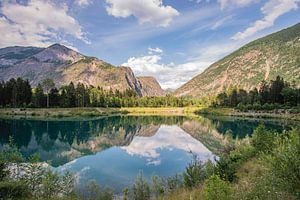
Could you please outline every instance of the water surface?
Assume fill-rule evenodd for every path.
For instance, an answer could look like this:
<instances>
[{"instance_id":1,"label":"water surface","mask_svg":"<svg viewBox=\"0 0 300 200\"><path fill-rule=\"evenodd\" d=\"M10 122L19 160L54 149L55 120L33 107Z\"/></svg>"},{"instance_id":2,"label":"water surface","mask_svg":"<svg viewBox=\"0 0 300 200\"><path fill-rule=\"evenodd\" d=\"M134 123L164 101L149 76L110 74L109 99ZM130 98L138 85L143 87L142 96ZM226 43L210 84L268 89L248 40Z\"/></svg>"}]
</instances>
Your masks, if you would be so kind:
<instances>
[{"instance_id":1,"label":"water surface","mask_svg":"<svg viewBox=\"0 0 300 200\"><path fill-rule=\"evenodd\" d=\"M110 187L117 193L121 192L124 187L129 187L136 177L139 171L143 171L144 176L149 179L153 175L168 177L182 172L191 160L194 153L204 162L215 157L215 153L222 147L224 134L230 133L235 137L242 138L252 133L255 127L263 123L270 129L281 131L292 126L292 122L277 120L246 119L240 118L229 118L210 116L191 118L178 116L174 117L152 116L116 116L90 119L67 120L61 119L57 121L18 119L0 119L0 150L8 143L9 135L13 137L17 146L25 157L38 153L43 161L51 161L51 165L58 171L68 170L75 173L79 188L89 180L94 179L100 184Z\"/></svg>"}]
</instances>

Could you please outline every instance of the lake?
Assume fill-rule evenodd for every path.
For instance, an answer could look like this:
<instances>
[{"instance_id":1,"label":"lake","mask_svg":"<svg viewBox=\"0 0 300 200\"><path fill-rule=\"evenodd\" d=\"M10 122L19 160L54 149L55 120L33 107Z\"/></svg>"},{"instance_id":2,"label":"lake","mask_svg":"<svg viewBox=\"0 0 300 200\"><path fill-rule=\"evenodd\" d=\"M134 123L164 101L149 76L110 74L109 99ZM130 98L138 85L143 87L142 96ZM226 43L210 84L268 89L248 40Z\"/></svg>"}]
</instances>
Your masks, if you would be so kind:
<instances>
[{"instance_id":1,"label":"lake","mask_svg":"<svg viewBox=\"0 0 300 200\"><path fill-rule=\"evenodd\" d=\"M166 178L182 172L195 154L204 162L209 159L214 160L218 151L224 144L225 135L229 133L235 138L242 138L251 134L260 123L264 123L267 128L280 132L284 129L289 129L294 123L290 121L258 119L251 119L209 116L190 117L176 116L169 117L163 116L115 116L107 117L72 120L65 119L51 120L9 119L0 119L0 151L9 141L9 136L13 137L15 143L25 157L38 153L43 161L49 161L54 170L61 171L68 170L75 173L79 188L90 180L96 180L100 185L112 188L115 193L121 193L123 188L130 187L140 170L148 180L155 174Z\"/></svg>"}]
</instances>

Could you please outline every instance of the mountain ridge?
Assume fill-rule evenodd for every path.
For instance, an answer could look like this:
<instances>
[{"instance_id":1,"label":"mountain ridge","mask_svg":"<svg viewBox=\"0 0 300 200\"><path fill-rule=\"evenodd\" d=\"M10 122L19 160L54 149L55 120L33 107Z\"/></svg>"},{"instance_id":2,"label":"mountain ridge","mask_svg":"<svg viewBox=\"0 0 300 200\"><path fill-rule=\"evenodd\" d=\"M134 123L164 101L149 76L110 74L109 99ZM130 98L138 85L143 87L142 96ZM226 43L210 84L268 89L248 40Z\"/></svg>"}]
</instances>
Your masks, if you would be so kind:
<instances>
[{"instance_id":1,"label":"mountain ridge","mask_svg":"<svg viewBox=\"0 0 300 200\"><path fill-rule=\"evenodd\" d=\"M258 87L260 82L264 80L268 81L274 79L278 74L288 81L294 81L300 86L300 22L298 24L255 40L245 45L211 65L200 74L196 76L175 91L173 95L180 96L190 96L199 97L216 95L221 92L232 86L239 87L248 90Z\"/></svg>"},{"instance_id":2,"label":"mountain ridge","mask_svg":"<svg viewBox=\"0 0 300 200\"><path fill-rule=\"evenodd\" d=\"M86 56L63 45L59 44L53 44L46 48L32 47L20 47L22 46L7 47L0 49L0 80L7 81L12 78L20 77L24 79L28 79L30 83L34 87L45 78L49 78L53 79L57 87L68 84L71 82L75 83L73 84L82 83L89 86L100 87L106 90L115 90L124 91L127 89L131 89L141 96L156 96L161 93L161 86L149 89L149 85L153 85L153 83L141 82L135 75L130 67L119 66L117 67L95 57Z\"/></svg>"}]
</instances>

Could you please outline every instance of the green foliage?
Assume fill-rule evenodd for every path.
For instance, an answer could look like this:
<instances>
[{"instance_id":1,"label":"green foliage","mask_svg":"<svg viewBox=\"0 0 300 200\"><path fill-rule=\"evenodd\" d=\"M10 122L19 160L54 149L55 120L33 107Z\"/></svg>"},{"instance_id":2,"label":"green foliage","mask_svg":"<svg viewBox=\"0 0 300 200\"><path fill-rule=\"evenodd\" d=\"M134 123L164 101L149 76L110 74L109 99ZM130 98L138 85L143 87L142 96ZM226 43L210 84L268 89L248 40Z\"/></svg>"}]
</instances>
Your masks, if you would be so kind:
<instances>
[{"instance_id":1,"label":"green foliage","mask_svg":"<svg viewBox=\"0 0 300 200\"><path fill-rule=\"evenodd\" d=\"M128 188L124 188L123 191L123 200L128 200L129 190Z\"/></svg>"},{"instance_id":2,"label":"green foliage","mask_svg":"<svg viewBox=\"0 0 300 200\"><path fill-rule=\"evenodd\" d=\"M55 86L55 84L53 80L49 78L47 78L41 81L41 83L42 89L43 87L43 92L45 92L47 97L47 107L49 107L49 96L50 90L54 88Z\"/></svg>"},{"instance_id":3,"label":"green foliage","mask_svg":"<svg viewBox=\"0 0 300 200\"><path fill-rule=\"evenodd\" d=\"M228 183L224 181L217 175L214 175L210 177L205 181L204 186L203 195L205 200L231 200L232 198L232 192L230 187Z\"/></svg>"},{"instance_id":4,"label":"green foliage","mask_svg":"<svg viewBox=\"0 0 300 200\"><path fill-rule=\"evenodd\" d=\"M166 190L169 192L176 190L183 186L182 177L181 175L177 174L174 176L168 177L166 180L166 185L167 183Z\"/></svg>"},{"instance_id":5,"label":"green foliage","mask_svg":"<svg viewBox=\"0 0 300 200\"><path fill-rule=\"evenodd\" d=\"M73 82L58 89L55 85L52 79L47 78L37 85L33 92L31 91L31 87L28 81L23 81L20 77L17 80L13 79L5 83L0 81L0 106L5 107L13 106L15 107L32 106L41 108L48 107L182 107L195 105L199 105L203 102L199 99L194 99L186 97L175 97L171 95L156 97L142 97L133 90L128 88L124 91L114 90L116 91L111 90L107 91L100 87L86 86L80 82L75 86Z\"/></svg>"},{"instance_id":6,"label":"green foliage","mask_svg":"<svg viewBox=\"0 0 300 200\"><path fill-rule=\"evenodd\" d=\"M276 178L278 178L284 189L285 189L299 198L300 198L300 140L300 131L299 127L298 127L287 133L277 137L275 144L274 150L272 151L271 155L266 158L267 163L270 165L272 173Z\"/></svg>"},{"instance_id":7,"label":"green foliage","mask_svg":"<svg viewBox=\"0 0 300 200\"><path fill-rule=\"evenodd\" d=\"M152 179L152 184L153 192L156 198L157 198L163 195L164 194L166 189L165 188L164 180L160 177L156 176L153 176Z\"/></svg>"},{"instance_id":8,"label":"green foliage","mask_svg":"<svg viewBox=\"0 0 300 200\"><path fill-rule=\"evenodd\" d=\"M184 173L183 174L184 182L184 186L190 188L195 187L199 185L204 181L205 177L205 171L204 169L205 167L199 159L195 156L194 156L193 160L188 165L186 168Z\"/></svg>"},{"instance_id":9,"label":"green foliage","mask_svg":"<svg viewBox=\"0 0 300 200\"><path fill-rule=\"evenodd\" d=\"M234 107L242 111L255 110L271 110L280 108L281 105L290 106L297 106L300 102L300 90L296 87L295 83L289 84L291 83L286 82L278 75L275 80L271 80L270 83L263 81L261 82L259 90L256 88L247 92L242 89L230 89L226 92L221 92L223 93L218 94L215 100L212 104L213 106Z\"/></svg>"},{"instance_id":10,"label":"green foliage","mask_svg":"<svg viewBox=\"0 0 300 200\"><path fill-rule=\"evenodd\" d=\"M10 200L19 199L25 199L30 197L31 195L30 191L24 183L20 181L0 181L0 199L12 199Z\"/></svg>"},{"instance_id":11,"label":"green foliage","mask_svg":"<svg viewBox=\"0 0 300 200\"><path fill-rule=\"evenodd\" d=\"M249 146L241 146L231 151L228 155L224 155L218 159L215 170L215 174L218 174L223 180L231 182L237 180L237 176L236 174L237 170L241 165L243 163L249 159L255 156L255 151L253 147Z\"/></svg>"},{"instance_id":12,"label":"green foliage","mask_svg":"<svg viewBox=\"0 0 300 200\"><path fill-rule=\"evenodd\" d=\"M98 185L96 181L92 180L86 184L85 190L80 194L81 199L88 200L111 200L113 199L113 195L112 191L108 188L102 188Z\"/></svg>"},{"instance_id":13,"label":"green foliage","mask_svg":"<svg viewBox=\"0 0 300 200\"><path fill-rule=\"evenodd\" d=\"M263 124L261 124L255 129L252 137L252 141L251 141L254 148L259 152L263 152L267 153L271 152L274 146L275 138L276 135L270 131L269 132Z\"/></svg>"},{"instance_id":14,"label":"green foliage","mask_svg":"<svg viewBox=\"0 0 300 200\"><path fill-rule=\"evenodd\" d=\"M149 187L148 183L143 176L142 172L141 171L138 175L136 180L134 184L133 185L133 189L132 187L133 193L133 199L136 200L149 200L150 198L150 193L151 195L150 189L150 185Z\"/></svg>"},{"instance_id":15,"label":"green foliage","mask_svg":"<svg viewBox=\"0 0 300 200\"><path fill-rule=\"evenodd\" d=\"M32 90L28 80L24 80L20 78L16 79L11 79L5 83L4 82L0 82L0 106L23 107L31 103L32 97Z\"/></svg>"}]
</instances>

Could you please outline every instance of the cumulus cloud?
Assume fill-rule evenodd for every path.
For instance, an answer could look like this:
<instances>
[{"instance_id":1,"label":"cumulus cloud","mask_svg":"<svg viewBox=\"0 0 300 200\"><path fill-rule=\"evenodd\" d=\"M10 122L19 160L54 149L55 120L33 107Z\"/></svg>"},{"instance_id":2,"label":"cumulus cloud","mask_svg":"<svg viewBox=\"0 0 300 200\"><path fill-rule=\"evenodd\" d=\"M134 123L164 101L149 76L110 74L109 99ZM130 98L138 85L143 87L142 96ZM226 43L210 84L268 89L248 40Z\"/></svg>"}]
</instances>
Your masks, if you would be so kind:
<instances>
[{"instance_id":1,"label":"cumulus cloud","mask_svg":"<svg viewBox=\"0 0 300 200\"><path fill-rule=\"evenodd\" d=\"M170 88L175 89L182 85L196 75L202 71L203 69L211 64L211 62L204 61L198 60L193 61L177 65L173 63L166 64L162 62L162 56L160 51L156 52L152 51L149 55L137 57L132 57L127 60L127 62L122 64L122 66L127 66L131 67L134 72L137 76L148 75L156 77L159 82L164 89ZM154 48L157 50L159 49Z\"/></svg>"},{"instance_id":2,"label":"cumulus cloud","mask_svg":"<svg viewBox=\"0 0 300 200\"><path fill-rule=\"evenodd\" d=\"M205 147L201 142L197 140L177 126L161 126L155 135L150 137L144 137L138 136L134 137L130 145L122 147L121 148L131 155L135 155L140 156L147 158L147 164L159 165L161 163L159 150L164 149L172 150L175 149L182 150L189 153L191 152L196 155L204 162L208 160L214 160L214 154Z\"/></svg>"},{"instance_id":3,"label":"cumulus cloud","mask_svg":"<svg viewBox=\"0 0 300 200\"><path fill-rule=\"evenodd\" d=\"M0 18L0 27L1 33L0 42L0 46L23 45L46 46L57 41L68 44L65 38L68 34L80 40L86 41L85 35L80 24L71 16L67 14L68 10L67 6L57 6L48 1L32 0L27 3L29 4L7 3L9 2L3 3L0 11L2 15Z\"/></svg>"},{"instance_id":4,"label":"cumulus cloud","mask_svg":"<svg viewBox=\"0 0 300 200\"><path fill-rule=\"evenodd\" d=\"M237 40L241 40L249 37L252 36L258 32L269 27L273 26L274 23L277 18L286 13L292 10L296 10L298 8L298 4L299 0L270 0L260 9L264 16L262 20L258 20L251 26L245 30L246 31L236 33L232 38L232 39Z\"/></svg>"},{"instance_id":5,"label":"cumulus cloud","mask_svg":"<svg viewBox=\"0 0 300 200\"><path fill-rule=\"evenodd\" d=\"M225 9L224 8L232 6L243 7L255 2L260 1L258 0L218 0L218 1L220 5L221 9Z\"/></svg>"},{"instance_id":6,"label":"cumulus cloud","mask_svg":"<svg viewBox=\"0 0 300 200\"><path fill-rule=\"evenodd\" d=\"M163 5L162 0L110 0L106 0L107 5L106 8L107 13L115 17L120 17L125 18L131 16L133 16L137 18L140 24L149 23L154 24L158 26L165 27L169 26L173 18L179 15L178 11L172 7Z\"/></svg>"},{"instance_id":7,"label":"cumulus cloud","mask_svg":"<svg viewBox=\"0 0 300 200\"><path fill-rule=\"evenodd\" d=\"M213 63L219 59L225 56L249 42L247 39L242 41L230 41L223 43L219 42L214 44L198 47L193 47L195 56L180 64L168 63L167 64L163 62L163 55L160 53L154 53L146 55L135 57L131 57L124 63L121 65L131 67L134 72L137 76L154 76L158 81L161 85L163 89L176 89L181 86L194 77L202 72ZM180 52L176 52L175 55L185 55L185 53Z\"/></svg>"}]
</instances>

